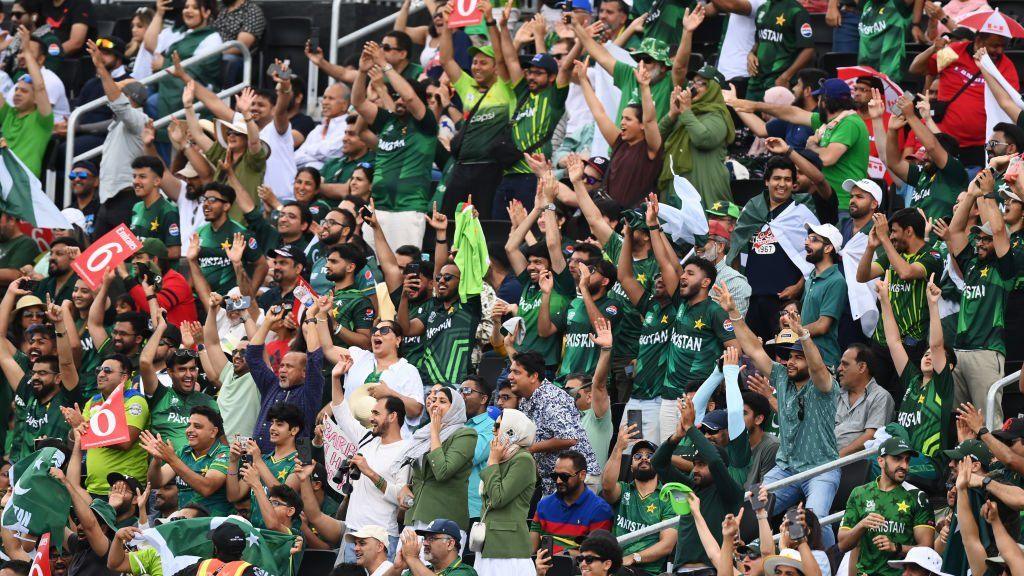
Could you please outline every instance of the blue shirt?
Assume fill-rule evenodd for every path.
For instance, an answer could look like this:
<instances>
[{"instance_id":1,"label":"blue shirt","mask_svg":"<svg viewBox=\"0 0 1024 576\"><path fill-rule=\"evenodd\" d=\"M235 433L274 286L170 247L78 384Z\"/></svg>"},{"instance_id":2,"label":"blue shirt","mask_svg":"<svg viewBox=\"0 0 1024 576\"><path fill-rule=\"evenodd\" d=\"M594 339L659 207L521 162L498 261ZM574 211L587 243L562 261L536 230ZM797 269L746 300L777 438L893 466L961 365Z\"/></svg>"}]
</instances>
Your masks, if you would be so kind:
<instances>
[{"instance_id":1,"label":"blue shirt","mask_svg":"<svg viewBox=\"0 0 1024 576\"><path fill-rule=\"evenodd\" d=\"M778 119L773 119L766 122L765 128L768 136L781 138L795 150L803 150L806 146L806 141L813 132L810 127L801 125L794 124Z\"/></svg>"},{"instance_id":2,"label":"blue shirt","mask_svg":"<svg viewBox=\"0 0 1024 576\"><path fill-rule=\"evenodd\" d=\"M596 530L606 530L611 531L614 514L609 504L588 488L584 488L583 493L576 501L568 505L556 494L551 494L544 497L538 503L534 518L531 522L531 532L554 536L554 552L557 554L564 550L576 549L588 534Z\"/></svg>"},{"instance_id":3,"label":"blue shirt","mask_svg":"<svg viewBox=\"0 0 1024 576\"><path fill-rule=\"evenodd\" d=\"M269 438L269 422L267 414L271 407L280 402L286 402L294 404L302 410L306 424L300 434L309 439L313 427L307 424L316 422L316 416L320 409L324 383L322 368L324 356L321 347L307 354L306 378L303 384L287 389L281 387L279 375L271 370L264 358L265 345L251 345L245 349L245 360L250 369L250 373L261 395L261 404L256 427L253 436L263 454L272 454L275 449Z\"/></svg>"},{"instance_id":4,"label":"blue shirt","mask_svg":"<svg viewBox=\"0 0 1024 576\"><path fill-rule=\"evenodd\" d=\"M466 426L476 431L478 435L473 460L473 465L469 481L468 494L469 516L473 518L479 518L481 514L482 499L479 490L481 471L486 467L490 452L490 444L493 438L493 429L495 421L485 412L467 420Z\"/></svg>"}]
</instances>

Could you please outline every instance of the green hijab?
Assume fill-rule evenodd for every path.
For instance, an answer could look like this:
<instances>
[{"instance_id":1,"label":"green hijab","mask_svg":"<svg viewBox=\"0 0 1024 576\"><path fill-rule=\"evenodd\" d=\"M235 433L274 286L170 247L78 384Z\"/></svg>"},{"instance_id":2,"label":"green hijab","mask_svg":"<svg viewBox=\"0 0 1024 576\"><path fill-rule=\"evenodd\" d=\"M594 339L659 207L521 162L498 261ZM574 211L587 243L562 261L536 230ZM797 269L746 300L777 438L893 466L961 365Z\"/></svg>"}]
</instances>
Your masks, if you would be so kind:
<instances>
[{"instance_id":1,"label":"green hijab","mask_svg":"<svg viewBox=\"0 0 1024 576\"><path fill-rule=\"evenodd\" d=\"M698 117L705 114L720 114L726 124L727 132L725 146L731 144L735 138L735 127L730 113L725 103L720 84L717 80L707 79L707 91L691 105L691 112ZM678 153L674 155L674 169L677 174L685 174L693 170L691 143L688 131L682 130L678 145Z\"/></svg>"}]
</instances>

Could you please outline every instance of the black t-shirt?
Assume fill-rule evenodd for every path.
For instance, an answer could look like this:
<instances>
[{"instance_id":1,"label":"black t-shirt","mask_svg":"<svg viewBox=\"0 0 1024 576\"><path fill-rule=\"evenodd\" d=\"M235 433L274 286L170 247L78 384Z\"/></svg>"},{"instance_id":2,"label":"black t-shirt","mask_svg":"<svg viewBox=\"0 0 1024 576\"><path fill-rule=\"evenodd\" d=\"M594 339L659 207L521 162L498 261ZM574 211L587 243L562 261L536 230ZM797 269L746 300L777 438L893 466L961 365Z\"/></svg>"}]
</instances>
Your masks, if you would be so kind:
<instances>
[{"instance_id":1,"label":"black t-shirt","mask_svg":"<svg viewBox=\"0 0 1024 576\"><path fill-rule=\"evenodd\" d=\"M96 215L94 222L93 239L98 238L115 228L120 224L130 222L132 215L132 208L138 200L132 188L128 187L120 191L101 205Z\"/></svg>"},{"instance_id":2,"label":"black t-shirt","mask_svg":"<svg viewBox=\"0 0 1024 576\"><path fill-rule=\"evenodd\" d=\"M290 120L293 129L297 130L305 136L307 136L319 124L308 116L302 113L299 113Z\"/></svg>"},{"instance_id":3,"label":"black t-shirt","mask_svg":"<svg viewBox=\"0 0 1024 576\"><path fill-rule=\"evenodd\" d=\"M41 23L48 24L61 42L65 42L69 39L72 26L79 23L86 24L90 30L90 38L95 36L92 32L95 28L92 11L93 7L91 0L66 0L59 6L54 6L53 0L43 0L39 17Z\"/></svg>"},{"instance_id":4,"label":"black t-shirt","mask_svg":"<svg viewBox=\"0 0 1024 576\"><path fill-rule=\"evenodd\" d=\"M90 545L87 540L79 540L76 534L71 534L68 539L69 549L72 553L72 558L68 570L68 575L81 576L116 576L119 574L108 569L106 556L97 555Z\"/></svg>"}]
</instances>

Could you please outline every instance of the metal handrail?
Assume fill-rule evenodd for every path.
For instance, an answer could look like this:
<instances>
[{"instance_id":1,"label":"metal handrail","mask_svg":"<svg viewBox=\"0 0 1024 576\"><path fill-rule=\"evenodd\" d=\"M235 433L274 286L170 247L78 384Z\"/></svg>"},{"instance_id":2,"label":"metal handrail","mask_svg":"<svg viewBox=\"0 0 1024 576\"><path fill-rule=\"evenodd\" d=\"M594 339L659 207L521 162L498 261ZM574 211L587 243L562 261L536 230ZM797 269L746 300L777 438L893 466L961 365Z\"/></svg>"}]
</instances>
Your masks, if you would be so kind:
<instances>
[{"instance_id":1,"label":"metal handrail","mask_svg":"<svg viewBox=\"0 0 1024 576\"><path fill-rule=\"evenodd\" d=\"M333 64L337 64L339 49L365 36L392 25L398 18L400 10L379 20L339 38L340 28L339 18L341 5L344 0L332 0L331 29L330 37L331 41L329 49L329 61ZM410 16L426 6L421 0L414 0L409 11ZM329 78L328 85L332 84L337 81L333 78Z\"/></svg>"},{"instance_id":2,"label":"metal handrail","mask_svg":"<svg viewBox=\"0 0 1024 576\"><path fill-rule=\"evenodd\" d=\"M108 99L104 96L77 107L67 119L66 151L64 166L65 182L65 190L70 190L70 184L69 175L75 162L95 157L102 153L102 145L77 155L73 155L76 129L78 121L82 114L99 108L108 104ZM223 43L220 47L193 56L181 62L184 68L213 56L219 56L229 49L236 48L241 51L243 59L243 76L241 82L216 94L220 99L239 92L245 87L250 85L252 73L252 57L249 48L240 41L234 40ZM158 81L169 75L168 68L165 68L139 81L142 85L148 85ZM160 128L169 124L172 118L184 116L184 107L154 122L154 127ZM202 109L202 103L196 103L195 108Z\"/></svg>"},{"instance_id":3,"label":"metal handrail","mask_svg":"<svg viewBox=\"0 0 1024 576\"><path fill-rule=\"evenodd\" d=\"M876 456L878 452L878 448L866 449L846 456L772 483L763 485L766 490L773 491L795 484L800 483L807 479L861 460ZM650 535L656 534L664 529L675 527L679 520L679 515L650 526L623 535L617 538L619 545L623 546ZM819 521L823 524L830 523L837 521L842 517L841 512L826 517Z\"/></svg>"},{"instance_id":4,"label":"metal handrail","mask_svg":"<svg viewBox=\"0 0 1024 576\"><path fill-rule=\"evenodd\" d=\"M992 430L995 430L1001 427L1002 423L996 421L995 417L996 411L996 400L998 392L1009 385L1018 381L1022 372L1019 370L1002 378L994 383L989 389L987 394L985 414L986 423L986 427Z\"/></svg>"}]
</instances>

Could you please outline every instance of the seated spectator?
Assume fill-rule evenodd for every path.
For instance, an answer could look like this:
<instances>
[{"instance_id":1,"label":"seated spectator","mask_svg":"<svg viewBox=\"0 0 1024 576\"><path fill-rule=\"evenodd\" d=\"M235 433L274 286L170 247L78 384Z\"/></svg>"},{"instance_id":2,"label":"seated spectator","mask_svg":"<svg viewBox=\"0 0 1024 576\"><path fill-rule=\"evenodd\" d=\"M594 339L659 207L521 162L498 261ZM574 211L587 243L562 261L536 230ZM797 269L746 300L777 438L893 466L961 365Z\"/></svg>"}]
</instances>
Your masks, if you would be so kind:
<instances>
[{"instance_id":1,"label":"seated spectator","mask_svg":"<svg viewBox=\"0 0 1024 576\"><path fill-rule=\"evenodd\" d=\"M237 40L253 51L257 49L266 27L266 19L260 6L252 0L228 0L218 11L210 25L220 36L224 42ZM242 59L239 49L232 49L224 53L224 60L228 66L225 79L227 84L235 84L241 77L241 67Z\"/></svg>"},{"instance_id":2,"label":"seated spectator","mask_svg":"<svg viewBox=\"0 0 1024 576\"><path fill-rule=\"evenodd\" d=\"M73 197L72 207L79 209L85 217L85 234L90 237L94 231L94 220L100 208L99 187L99 169L95 163L89 160L81 160L74 163L72 170L68 175L71 185L71 190Z\"/></svg>"},{"instance_id":3,"label":"seated spectator","mask_svg":"<svg viewBox=\"0 0 1024 576\"><path fill-rule=\"evenodd\" d=\"M250 295L253 291L248 282L261 282L267 271L267 261L259 249L260 244L246 227L229 217L229 213L237 198L236 191L230 186L218 183L209 183L200 188L200 201L206 223L193 234L186 257L197 293L201 301L208 301L210 291L226 296L232 288L245 286L245 294Z\"/></svg>"},{"instance_id":4,"label":"seated spectator","mask_svg":"<svg viewBox=\"0 0 1024 576\"><path fill-rule=\"evenodd\" d=\"M534 552L538 550L542 536L552 536L554 553L578 553L581 542L590 534L598 530L607 530L611 528L614 515L609 505L586 486L587 459L577 450L565 450L558 455L553 472L547 475L555 486L555 493L544 496L538 504L530 528Z\"/></svg>"},{"instance_id":5,"label":"seated spectator","mask_svg":"<svg viewBox=\"0 0 1024 576\"><path fill-rule=\"evenodd\" d=\"M345 534L345 542L353 544L355 552L355 564L362 567L369 576L383 576L391 570L393 565L389 558L394 556L396 552L391 551L392 544L398 540L391 537L383 527L368 524L361 529Z\"/></svg>"},{"instance_id":6,"label":"seated spectator","mask_svg":"<svg viewBox=\"0 0 1024 576\"><path fill-rule=\"evenodd\" d=\"M413 530L411 527L406 527L401 536L401 551L396 556L395 564L388 576L409 575L427 571L437 574L443 572L449 576L477 576L474 568L462 563L459 553L464 539L457 522L438 517L423 528ZM422 547L419 543L418 535L423 538ZM429 563L424 563L421 559L421 554Z\"/></svg>"}]
</instances>

